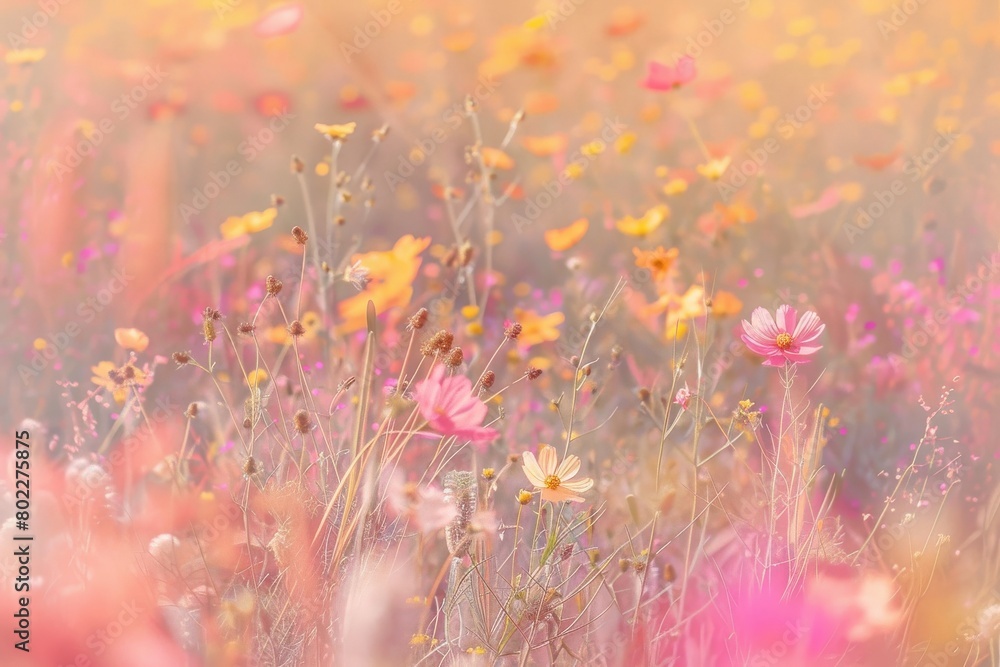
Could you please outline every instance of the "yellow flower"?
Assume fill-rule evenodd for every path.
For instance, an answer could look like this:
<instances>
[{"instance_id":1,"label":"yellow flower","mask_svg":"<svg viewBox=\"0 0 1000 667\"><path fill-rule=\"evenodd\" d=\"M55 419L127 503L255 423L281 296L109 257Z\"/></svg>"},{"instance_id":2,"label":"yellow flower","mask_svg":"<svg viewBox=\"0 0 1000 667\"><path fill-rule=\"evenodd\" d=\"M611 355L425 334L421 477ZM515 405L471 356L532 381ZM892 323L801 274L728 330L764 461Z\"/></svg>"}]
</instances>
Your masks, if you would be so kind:
<instances>
[{"instance_id":1,"label":"yellow flower","mask_svg":"<svg viewBox=\"0 0 1000 667\"><path fill-rule=\"evenodd\" d=\"M594 483L592 479L587 478L571 481L579 472L581 465L579 457L570 454L560 465L555 449L547 445L541 445L537 461L532 452L523 452L523 469L526 476L533 486L541 491L541 499L553 502L567 501L574 502L583 502L585 499L577 494L590 490Z\"/></svg>"},{"instance_id":2,"label":"yellow flower","mask_svg":"<svg viewBox=\"0 0 1000 667\"><path fill-rule=\"evenodd\" d=\"M252 388L257 387L268 379L268 373L263 369L254 369L248 373L247 378L248 386Z\"/></svg>"},{"instance_id":3,"label":"yellow flower","mask_svg":"<svg viewBox=\"0 0 1000 667\"><path fill-rule=\"evenodd\" d=\"M540 315L535 311L527 311L515 307L514 312L514 320L520 324L522 329L516 341L523 347L528 347L545 342L551 342L557 340L560 334L557 328L565 319L563 313L557 312L546 315Z\"/></svg>"},{"instance_id":4,"label":"yellow flower","mask_svg":"<svg viewBox=\"0 0 1000 667\"><path fill-rule=\"evenodd\" d=\"M620 154L627 154L632 148L637 140L637 135L633 132L627 132L616 140L614 146L616 151Z\"/></svg>"},{"instance_id":5,"label":"yellow flower","mask_svg":"<svg viewBox=\"0 0 1000 667\"><path fill-rule=\"evenodd\" d=\"M686 331L687 321L706 315L704 291L701 286L693 285L678 299L669 307L666 322L666 338L671 339L675 334L680 335Z\"/></svg>"},{"instance_id":6,"label":"yellow flower","mask_svg":"<svg viewBox=\"0 0 1000 667\"><path fill-rule=\"evenodd\" d=\"M149 382L147 377L138 367L128 364L118 369L112 361L103 361L91 368L93 374L92 383L111 392L118 406L124 404L129 388L135 386L146 386Z\"/></svg>"},{"instance_id":7,"label":"yellow flower","mask_svg":"<svg viewBox=\"0 0 1000 667\"><path fill-rule=\"evenodd\" d=\"M27 49L19 49L6 52L4 57L6 64L13 65L32 64L40 61L46 54L45 48L29 48Z\"/></svg>"},{"instance_id":8,"label":"yellow flower","mask_svg":"<svg viewBox=\"0 0 1000 667\"><path fill-rule=\"evenodd\" d=\"M672 248L668 250L664 250L663 246L658 246L655 250L649 251L644 251L634 247L633 251L636 257L635 263L638 268L645 268L651 271L655 280L659 281L667 275L679 253L678 248Z\"/></svg>"},{"instance_id":9,"label":"yellow flower","mask_svg":"<svg viewBox=\"0 0 1000 667\"><path fill-rule=\"evenodd\" d=\"M321 326L321 319L318 313L314 311L306 311L299 320L306 332L299 337L300 343L312 341L318 337ZM264 334L264 338L271 343L279 345L291 345L294 339L285 325L275 325L265 330ZM265 371L259 371L262 373L266 376Z\"/></svg>"},{"instance_id":10,"label":"yellow flower","mask_svg":"<svg viewBox=\"0 0 1000 667\"><path fill-rule=\"evenodd\" d=\"M712 181L716 181L720 179L731 163L731 156L724 156L726 157L711 160L706 164L696 166L698 173Z\"/></svg>"},{"instance_id":11,"label":"yellow flower","mask_svg":"<svg viewBox=\"0 0 1000 667\"><path fill-rule=\"evenodd\" d=\"M143 332L135 328L117 328L114 332L115 339L119 346L125 349L141 352L147 348L150 341L147 335Z\"/></svg>"},{"instance_id":12,"label":"yellow flower","mask_svg":"<svg viewBox=\"0 0 1000 667\"><path fill-rule=\"evenodd\" d=\"M430 237L419 238L407 234L398 240L391 250L370 252L352 256L351 262L360 262L368 271L369 282L365 291L340 302L339 311L341 319L340 328L345 332L357 331L367 324L367 305L369 300L374 302L377 314L392 308L407 306L412 296L413 283L417 276L422 262L420 255L430 244Z\"/></svg>"},{"instance_id":13,"label":"yellow flower","mask_svg":"<svg viewBox=\"0 0 1000 667\"><path fill-rule=\"evenodd\" d=\"M671 293L662 295L658 300L645 309L645 314L662 313L666 311L665 336L668 340L683 336L687 329L687 321L704 316L706 313L704 289L700 286L694 285L689 288L685 294L680 296Z\"/></svg>"},{"instance_id":14,"label":"yellow flower","mask_svg":"<svg viewBox=\"0 0 1000 667\"><path fill-rule=\"evenodd\" d=\"M630 216L626 216L616 222L617 228L623 233L634 236L646 236L657 228L669 217L670 211L669 207L661 204L650 209L641 217L637 219Z\"/></svg>"},{"instance_id":15,"label":"yellow flower","mask_svg":"<svg viewBox=\"0 0 1000 667\"><path fill-rule=\"evenodd\" d=\"M673 196L685 192L688 186L687 181L681 178L674 178L665 184L662 189L663 193L668 196Z\"/></svg>"},{"instance_id":16,"label":"yellow flower","mask_svg":"<svg viewBox=\"0 0 1000 667\"><path fill-rule=\"evenodd\" d=\"M595 157L603 153L606 149L606 145L602 140L598 139L581 146L580 150L583 155L589 157Z\"/></svg>"},{"instance_id":17,"label":"yellow flower","mask_svg":"<svg viewBox=\"0 0 1000 667\"><path fill-rule=\"evenodd\" d=\"M251 212L241 216L233 216L228 218L220 227L223 238L227 240L239 237L243 235L259 232L271 227L277 214L277 209L273 207L264 210Z\"/></svg>"},{"instance_id":18,"label":"yellow flower","mask_svg":"<svg viewBox=\"0 0 1000 667\"><path fill-rule=\"evenodd\" d=\"M318 132L325 135L331 140L336 140L340 141L344 140L355 131L357 125L356 121L343 124L334 124L330 125L317 123L314 127Z\"/></svg>"}]
</instances>

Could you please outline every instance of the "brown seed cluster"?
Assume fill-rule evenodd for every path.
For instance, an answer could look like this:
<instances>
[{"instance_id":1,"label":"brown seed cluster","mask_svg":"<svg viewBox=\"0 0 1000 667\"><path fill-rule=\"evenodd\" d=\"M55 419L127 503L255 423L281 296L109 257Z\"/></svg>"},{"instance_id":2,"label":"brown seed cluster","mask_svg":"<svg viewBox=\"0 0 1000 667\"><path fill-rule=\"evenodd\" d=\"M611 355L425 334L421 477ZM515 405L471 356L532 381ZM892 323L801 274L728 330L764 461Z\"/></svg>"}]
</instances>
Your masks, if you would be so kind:
<instances>
[{"instance_id":1,"label":"brown seed cluster","mask_svg":"<svg viewBox=\"0 0 1000 667\"><path fill-rule=\"evenodd\" d=\"M490 389L495 382L496 377L494 371L489 370L484 373L480 382L481 386L485 389Z\"/></svg>"},{"instance_id":2,"label":"brown seed cluster","mask_svg":"<svg viewBox=\"0 0 1000 667\"><path fill-rule=\"evenodd\" d=\"M265 287L267 296L272 297L277 296L281 291L283 287L283 283L273 275L268 275L265 281Z\"/></svg>"},{"instance_id":3,"label":"brown seed cluster","mask_svg":"<svg viewBox=\"0 0 1000 667\"><path fill-rule=\"evenodd\" d=\"M506 338L512 340L516 340L520 335L522 331L522 326L519 322L514 322L505 328L504 334Z\"/></svg>"},{"instance_id":4,"label":"brown seed cluster","mask_svg":"<svg viewBox=\"0 0 1000 667\"><path fill-rule=\"evenodd\" d=\"M171 355L172 360L180 367L187 365L191 361L191 357L190 352L176 352Z\"/></svg>"},{"instance_id":5,"label":"brown seed cluster","mask_svg":"<svg viewBox=\"0 0 1000 667\"><path fill-rule=\"evenodd\" d=\"M446 330L440 330L422 344L421 351L424 356L434 356L447 353L451 350L454 339L454 335L450 332Z\"/></svg>"},{"instance_id":6,"label":"brown seed cluster","mask_svg":"<svg viewBox=\"0 0 1000 667\"><path fill-rule=\"evenodd\" d=\"M253 336L255 331L256 327L255 325L247 322L239 323L237 330L239 335L246 336Z\"/></svg>"},{"instance_id":7,"label":"brown seed cluster","mask_svg":"<svg viewBox=\"0 0 1000 667\"><path fill-rule=\"evenodd\" d=\"M260 468L259 464L253 456L249 456L244 462L242 467L244 475L248 477L254 476L260 472Z\"/></svg>"},{"instance_id":8,"label":"brown seed cluster","mask_svg":"<svg viewBox=\"0 0 1000 667\"><path fill-rule=\"evenodd\" d=\"M299 320L295 320L289 325L288 330L289 334L297 338L305 334L306 330L303 324Z\"/></svg>"},{"instance_id":9,"label":"brown seed cluster","mask_svg":"<svg viewBox=\"0 0 1000 667\"><path fill-rule=\"evenodd\" d=\"M217 331L214 323L222 319L221 313L216 309L210 307L206 307L203 312L203 334L205 342L209 343L213 341L217 338Z\"/></svg>"},{"instance_id":10,"label":"brown seed cluster","mask_svg":"<svg viewBox=\"0 0 1000 667\"><path fill-rule=\"evenodd\" d=\"M300 409L293 415L293 426L296 431L301 434L306 434L311 430L312 426L311 418L308 412L304 409Z\"/></svg>"},{"instance_id":11,"label":"brown seed cluster","mask_svg":"<svg viewBox=\"0 0 1000 667\"><path fill-rule=\"evenodd\" d=\"M298 245L306 245L308 240L308 236L302 228L298 226L294 226L291 231L291 235Z\"/></svg>"},{"instance_id":12,"label":"brown seed cluster","mask_svg":"<svg viewBox=\"0 0 1000 667\"><path fill-rule=\"evenodd\" d=\"M422 308L409 318L408 329L413 330L418 330L424 327L428 319L429 313L427 308Z\"/></svg>"},{"instance_id":13,"label":"brown seed cluster","mask_svg":"<svg viewBox=\"0 0 1000 667\"><path fill-rule=\"evenodd\" d=\"M526 377L527 375L528 380L534 380L538 378L542 374L542 370L532 366L529 366L526 372Z\"/></svg>"},{"instance_id":14,"label":"brown seed cluster","mask_svg":"<svg viewBox=\"0 0 1000 667\"><path fill-rule=\"evenodd\" d=\"M454 347L445 355L444 360L445 365L450 368L455 368L460 367L464 359L464 353L460 347Z\"/></svg>"}]
</instances>

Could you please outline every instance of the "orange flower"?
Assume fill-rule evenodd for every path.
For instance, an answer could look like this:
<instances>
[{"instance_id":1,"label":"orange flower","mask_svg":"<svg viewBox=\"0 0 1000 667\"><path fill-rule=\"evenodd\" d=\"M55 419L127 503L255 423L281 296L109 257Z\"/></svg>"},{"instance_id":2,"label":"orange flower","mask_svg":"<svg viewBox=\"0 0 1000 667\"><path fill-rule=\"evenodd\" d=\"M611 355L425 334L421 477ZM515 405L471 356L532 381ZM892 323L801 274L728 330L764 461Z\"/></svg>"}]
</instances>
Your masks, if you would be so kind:
<instances>
[{"instance_id":1,"label":"orange flower","mask_svg":"<svg viewBox=\"0 0 1000 667\"><path fill-rule=\"evenodd\" d=\"M725 317L731 315L735 315L741 312L744 303L735 295L730 292L724 291L719 291L711 298L711 314L716 317Z\"/></svg>"},{"instance_id":2,"label":"orange flower","mask_svg":"<svg viewBox=\"0 0 1000 667\"><path fill-rule=\"evenodd\" d=\"M563 134L553 134L544 136L527 136L522 139L522 145L532 154L539 157L548 157L565 151L567 144L567 137Z\"/></svg>"},{"instance_id":3,"label":"orange flower","mask_svg":"<svg viewBox=\"0 0 1000 667\"><path fill-rule=\"evenodd\" d=\"M273 223L277 213L277 209L273 207L264 210L251 212L241 216L233 216L228 218L220 227L223 238L227 240L262 231L270 227Z\"/></svg>"},{"instance_id":4,"label":"orange flower","mask_svg":"<svg viewBox=\"0 0 1000 667\"><path fill-rule=\"evenodd\" d=\"M512 169L514 165L514 161L503 151L499 149L488 147L481 147L480 153L485 166L492 169L504 170L504 171Z\"/></svg>"},{"instance_id":5,"label":"orange flower","mask_svg":"<svg viewBox=\"0 0 1000 667\"><path fill-rule=\"evenodd\" d=\"M547 245L554 251L563 251L568 249L577 244L583 237L586 233L589 227L589 222L587 218L580 218L566 227L544 231L544 238Z\"/></svg>"},{"instance_id":6,"label":"orange flower","mask_svg":"<svg viewBox=\"0 0 1000 667\"><path fill-rule=\"evenodd\" d=\"M521 332L517 339L518 343L523 347L528 347L545 342L551 342L557 340L560 334L557 328L565 319L563 313L557 312L542 316L535 311L527 311L515 307L514 312L514 320L518 322L522 328Z\"/></svg>"},{"instance_id":7,"label":"orange flower","mask_svg":"<svg viewBox=\"0 0 1000 667\"><path fill-rule=\"evenodd\" d=\"M147 348L150 341L147 335L143 332L135 328L116 328L114 332L115 339L119 346L128 350L134 350L138 352L142 352Z\"/></svg>"},{"instance_id":8,"label":"orange flower","mask_svg":"<svg viewBox=\"0 0 1000 667\"><path fill-rule=\"evenodd\" d=\"M649 251L643 251L636 247L633 251L636 257L635 263L638 268L645 268L651 271L655 280L658 281L667 276L674 263L679 253L678 248L672 248L668 250L664 250L663 246L658 246L655 250Z\"/></svg>"},{"instance_id":9,"label":"orange flower","mask_svg":"<svg viewBox=\"0 0 1000 667\"><path fill-rule=\"evenodd\" d=\"M699 216L697 223L700 230L707 235L712 236L720 234L739 224L745 224L756 221L757 213L754 208L744 203L736 202L728 206L717 202L711 211Z\"/></svg>"},{"instance_id":10,"label":"orange flower","mask_svg":"<svg viewBox=\"0 0 1000 667\"><path fill-rule=\"evenodd\" d=\"M411 235L406 235L398 240L392 249L387 251L378 251L355 255L351 259L351 264L358 262L367 269L369 282L365 291L341 302L339 306L339 313L342 320L341 329L346 332L356 331L364 327L367 321L367 304L369 300L374 301L376 312L381 313L388 309L407 305L410 301L413 291L413 283L417 276L422 262L419 256L430 244L430 237L418 238Z\"/></svg>"}]
</instances>

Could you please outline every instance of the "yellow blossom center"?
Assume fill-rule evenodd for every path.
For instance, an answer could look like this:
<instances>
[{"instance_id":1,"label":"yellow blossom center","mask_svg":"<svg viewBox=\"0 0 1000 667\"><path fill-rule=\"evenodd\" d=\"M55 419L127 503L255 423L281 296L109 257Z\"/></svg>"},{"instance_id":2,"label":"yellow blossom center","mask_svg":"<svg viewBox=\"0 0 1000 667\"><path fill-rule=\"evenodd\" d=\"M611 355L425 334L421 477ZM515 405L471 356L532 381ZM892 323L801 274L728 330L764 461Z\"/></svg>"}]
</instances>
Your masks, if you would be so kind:
<instances>
[{"instance_id":1,"label":"yellow blossom center","mask_svg":"<svg viewBox=\"0 0 1000 667\"><path fill-rule=\"evenodd\" d=\"M792 346L793 340L791 334L784 332L779 334L776 338L776 344L781 350L786 350Z\"/></svg>"},{"instance_id":2,"label":"yellow blossom center","mask_svg":"<svg viewBox=\"0 0 1000 667\"><path fill-rule=\"evenodd\" d=\"M556 489L560 486L561 482L559 477L554 475L550 475L545 478L544 483L547 488L552 489Z\"/></svg>"}]
</instances>

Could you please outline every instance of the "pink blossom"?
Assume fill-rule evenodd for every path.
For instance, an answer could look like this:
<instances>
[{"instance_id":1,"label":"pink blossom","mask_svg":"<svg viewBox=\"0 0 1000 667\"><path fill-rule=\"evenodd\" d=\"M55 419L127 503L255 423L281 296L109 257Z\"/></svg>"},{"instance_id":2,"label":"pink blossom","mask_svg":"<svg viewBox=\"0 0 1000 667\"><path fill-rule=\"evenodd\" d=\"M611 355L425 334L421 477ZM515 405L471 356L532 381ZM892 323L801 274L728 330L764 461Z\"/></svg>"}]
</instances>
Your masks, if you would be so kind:
<instances>
[{"instance_id":1,"label":"pink blossom","mask_svg":"<svg viewBox=\"0 0 1000 667\"><path fill-rule=\"evenodd\" d=\"M694 59L689 56L682 56L673 67L654 61L648 62L647 76L641 85L649 90L666 91L677 88L694 80L696 73Z\"/></svg>"},{"instance_id":2,"label":"pink blossom","mask_svg":"<svg viewBox=\"0 0 1000 667\"><path fill-rule=\"evenodd\" d=\"M674 403L680 405L683 410L687 410L690 402L690 398L695 395L690 389L686 381L684 386L675 393Z\"/></svg>"},{"instance_id":3,"label":"pink blossom","mask_svg":"<svg viewBox=\"0 0 1000 667\"><path fill-rule=\"evenodd\" d=\"M498 433L495 429L480 426L489 408L479 399L473 395L471 382L467 377L459 375L445 376L445 366L437 366L428 379L420 382L415 386L414 396L421 414L434 431L445 436L455 436L461 440L469 440L476 444L485 444L497 437Z\"/></svg>"},{"instance_id":4,"label":"pink blossom","mask_svg":"<svg viewBox=\"0 0 1000 667\"><path fill-rule=\"evenodd\" d=\"M769 366L783 366L786 362L797 363L805 363L809 361L807 357L820 350L822 346L814 344L825 328L815 312L807 312L799 319L795 309L787 305L780 305L774 319L766 309L760 307L756 308L751 315L751 322L742 321L744 333L741 337L749 349L755 353L766 357L763 364Z\"/></svg>"}]
</instances>

